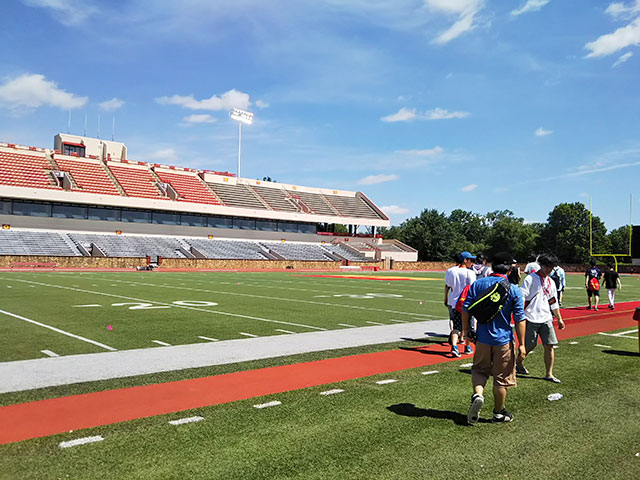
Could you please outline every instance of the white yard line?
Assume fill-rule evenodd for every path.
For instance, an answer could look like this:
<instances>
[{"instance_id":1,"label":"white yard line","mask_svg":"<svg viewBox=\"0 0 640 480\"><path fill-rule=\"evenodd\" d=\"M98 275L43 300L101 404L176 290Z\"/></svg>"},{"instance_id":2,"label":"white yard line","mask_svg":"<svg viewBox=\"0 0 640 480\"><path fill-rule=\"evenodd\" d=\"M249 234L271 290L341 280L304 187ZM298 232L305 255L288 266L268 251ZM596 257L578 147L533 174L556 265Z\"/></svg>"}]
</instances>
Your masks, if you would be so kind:
<instances>
[{"instance_id":1,"label":"white yard line","mask_svg":"<svg viewBox=\"0 0 640 480\"><path fill-rule=\"evenodd\" d=\"M200 336L196 337L205 340L215 342L219 340L217 339L204 336Z\"/></svg>"},{"instance_id":2,"label":"white yard line","mask_svg":"<svg viewBox=\"0 0 640 480\"><path fill-rule=\"evenodd\" d=\"M91 437L85 437L69 441L64 441L59 443L59 448L67 448L75 446L87 444L102 441L105 439L101 436L93 436Z\"/></svg>"},{"instance_id":3,"label":"white yard line","mask_svg":"<svg viewBox=\"0 0 640 480\"><path fill-rule=\"evenodd\" d=\"M594 344L594 346L602 348L612 348L611 346L600 344Z\"/></svg>"},{"instance_id":4,"label":"white yard line","mask_svg":"<svg viewBox=\"0 0 640 480\"><path fill-rule=\"evenodd\" d=\"M408 323L407 321L403 320L394 319L390 319L391 322L402 323Z\"/></svg>"},{"instance_id":5,"label":"white yard line","mask_svg":"<svg viewBox=\"0 0 640 480\"><path fill-rule=\"evenodd\" d=\"M431 371L427 371L421 373L424 375L430 375L437 374L440 372L437 370L433 370Z\"/></svg>"},{"instance_id":6,"label":"white yard line","mask_svg":"<svg viewBox=\"0 0 640 480\"><path fill-rule=\"evenodd\" d=\"M0 310L0 313L43 327L64 335L95 345L110 351L116 351L117 349L106 345L99 342L94 341L81 336L76 335L40 322L33 320L2 310Z\"/></svg>"},{"instance_id":7,"label":"white yard line","mask_svg":"<svg viewBox=\"0 0 640 480\"><path fill-rule=\"evenodd\" d=\"M281 405L283 403L279 401L272 401L270 402L266 402L268 403L254 405L254 408L261 409L270 407L275 406Z\"/></svg>"},{"instance_id":8,"label":"white yard line","mask_svg":"<svg viewBox=\"0 0 640 480\"><path fill-rule=\"evenodd\" d=\"M292 331L281 329L275 329L275 331L276 331L288 334L294 334L297 333Z\"/></svg>"},{"instance_id":9,"label":"white yard line","mask_svg":"<svg viewBox=\"0 0 640 480\"><path fill-rule=\"evenodd\" d=\"M171 346L171 344L162 341L156 340L152 340L152 342L162 346Z\"/></svg>"},{"instance_id":10,"label":"white yard line","mask_svg":"<svg viewBox=\"0 0 640 480\"><path fill-rule=\"evenodd\" d=\"M276 297L243 293L228 291L221 291L177 286L173 285L136 282L137 286L145 286L169 288L173 290L183 290L217 294L241 296L260 299L273 300L307 304L320 305L338 308L345 308L369 311L374 311L395 314L403 315L420 316L422 321L429 318L440 319L440 316L410 312L383 309L372 307L367 307L334 303L288 298ZM121 280L111 280L123 283L129 283Z\"/></svg>"},{"instance_id":11,"label":"white yard line","mask_svg":"<svg viewBox=\"0 0 640 480\"><path fill-rule=\"evenodd\" d=\"M98 307L102 307L102 305L98 304L88 304L84 305L73 305L72 308L81 308Z\"/></svg>"},{"instance_id":12,"label":"white yard line","mask_svg":"<svg viewBox=\"0 0 640 480\"><path fill-rule=\"evenodd\" d=\"M353 325L340 323L341 324L337 324L340 326L352 328L357 328L357 327Z\"/></svg>"},{"instance_id":13,"label":"white yard line","mask_svg":"<svg viewBox=\"0 0 640 480\"><path fill-rule=\"evenodd\" d=\"M198 416L192 416L194 417L189 417L171 421L167 422L172 425L180 425L190 423L198 422L204 420L204 417Z\"/></svg>"},{"instance_id":14,"label":"white yard line","mask_svg":"<svg viewBox=\"0 0 640 480\"><path fill-rule=\"evenodd\" d=\"M69 287L60 285L16 279L16 281L50 287L99 295L135 301L145 303L150 303L160 305L166 305L170 307L197 311L226 316L256 320L264 322L275 323L286 325L295 326L322 331L326 331L326 328L319 327L283 321L269 319L233 313L187 306L142 299L120 295L112 294L100 291L95 291Z\"/></svg>"},{"instance_id":15,"label":"white yard line","mask_svg":"<svg viewBox=\"0 0 640 480\"><path fill-rule=\"evenodd\" d=\"M369 321L364 322L366 323L376 325L383 325L385 324L377 322Z\"/></svg>"},{"instance_id":16,"label":"white yard line","mask_svg":"<svg viewBox=\"0 0 640 480\"><path fill-rule=\"evenodd\" d=\"M473 363L467 363L459 365L460 368L469 368L473 366Z\"/></svg>"},{"instance_id":17,"label":"white yard line","mask_svg":"<svg viewBox=\"0 0 640 480\"><path fill-rule=\"evenodd\" d=\"M621 338L636 339L637 339L637 335L627 336L625 335L634 334L638 331L636 329L625 332L613 333L599 332L600 335L615 337Z\"/></svg>"},{"instance_id":18,"label":"white yard line","mask_svg":"<svg viewBox=\"0 0 640 480\"><path fill-rule=\"evenodd\" d=\"M333 389L331 390L320 392L320 396L321 395L325 396L332 395L344 392L344 390L342 389Z\"/></svg>"},{"instance_id":19,"label":"white yard line","mask_svg":"<svg viewBox=\"0 0 640 480\"><path fill-rule=\"evenodd\" d=\"M52 351L48 350L41 350L41 352L50 357L59 357L59 355Z\"/></svg>"},{"instance_id":20,"label":"white yard line","mask_svg":"<svg viewBox=\"0 0 640 480\"><path fill-rule=\"evenodd\" d=\"M245 336L253 338L257 338L259 336L251 333L239 332L239 334Z\"/></svg>"},{"instance_id":21,"label":"white yard line","mask_svg":"<svg viewBox=\"0 0 640 480\"><path fill-rule=\"evenodd\" d=\"M382 380L374 382L377 384L380 385L395 383L399 380L395 379L385 379L387 380Z\"/></svg>"}]
</instances>

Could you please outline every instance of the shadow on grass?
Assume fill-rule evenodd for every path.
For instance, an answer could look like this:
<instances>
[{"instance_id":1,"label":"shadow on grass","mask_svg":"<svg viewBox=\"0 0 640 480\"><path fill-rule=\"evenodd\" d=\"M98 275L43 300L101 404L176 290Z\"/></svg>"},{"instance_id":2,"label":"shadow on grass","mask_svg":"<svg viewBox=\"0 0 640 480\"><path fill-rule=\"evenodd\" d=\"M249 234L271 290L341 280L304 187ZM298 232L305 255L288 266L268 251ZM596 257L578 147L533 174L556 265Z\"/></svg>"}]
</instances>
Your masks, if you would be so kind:
<instances>
[{"instance_id":1,"label":"shadow on grass","mask_svg":"<svg viewBox=\"0 0 640 480\"><path fill-rule=\"evenodd\" d=\"M451 420L457 425L464 426L468 426L466 415L457 412L431 409L424 409L409 403L401 403L390 406L386 409L398 415L410 417L426 417L436 419ZM486 422L486 420L480 419L481 422Z\"/></svg>"},{"instance_id":2,"label":"shadow on grass","mask_svg":"<svg viewBox=\"0 0 640 480\"><path fill-rule=\"evenodd\" d=\"M607 349L602 351L605 352L603 353L614 355L625 356L640 357L640 353L636 352L617 350L613 349L611 350Z\"/></svg>"}]
</instances>

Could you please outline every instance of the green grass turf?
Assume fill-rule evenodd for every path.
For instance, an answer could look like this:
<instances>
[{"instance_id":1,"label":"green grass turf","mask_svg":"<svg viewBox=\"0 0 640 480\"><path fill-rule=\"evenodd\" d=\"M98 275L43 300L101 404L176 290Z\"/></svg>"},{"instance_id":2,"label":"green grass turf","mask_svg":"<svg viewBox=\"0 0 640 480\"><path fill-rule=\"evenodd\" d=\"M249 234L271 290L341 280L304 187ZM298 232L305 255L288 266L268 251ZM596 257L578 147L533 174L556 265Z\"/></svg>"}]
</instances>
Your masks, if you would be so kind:
<instances>
[{"instance_id":1,"label":"green grass turf","mask_svg":"<svg viewBox=\"0 0 640 480\"><path fill-rule=\"evenodd\" d=\"M136 272L124 273L2 272L0 276L0 309L37 321L118 349L157 348L154 339L174 345L203 342L199 335L221 340L245 338L241 333L263 336L282 335L279 329L295 332L350 328L339 325L369 326L370 321L391 325L393 319L413 322L447 317L447 311L443 305L443 274L391 272L380 274L390 276L409 276L429 280L419 281L380 281L357 279L307 277L298 273L256 272L182 273ZM60 355L101 352L105 349L2 314L0 324L0 362L44 357L42 350L50 350ZM584 305L586 301L582 275L568 275L569 288L565 295L564 306ZM640 277L623 277L623 290L617 293L617 302L640 299ZM214 306L179 307L175 301L215 302ZM80 308L74 306L99 303L100 307ZM128 305L114 306L118 303L132 303ZM602 301L606 304L606 291Z\"/></svg>"},{"instance_id":2,"label":"green grass turf","mask_svg":"<svg viewBox=\"0 0 640 480\"><path fill-rule=\"evenodd\" d=\"M595 335L576 339L576 346L562 340L557 351L556 374L565 382L559 386L536 378L544 373L542 352L539 348L526 362L532 377L519 379L519 387L510 391L506 406L516 414L514 423L499 425L483 422L473 427L463 426L471 390L469 369L459 367L470 359L291 392L21 442L0 447L0 479L61 478L91 479L96 478L327 479L357 479L488 478L554 478L572 479L599 478L636 478L640 467L640 412L639 357L631 355L637 348L637 339ZM60 449L59 441L100 434L106 439L96 444ZM205 421L175 427L166 422L193 415L202 415ZM273 400L282 401L282 405L262 410L253 409L252 405ZM318 393L333 388L343 388L344 392L327 398ZM481 417L488 419L492 400L490 391ZM564 394L562 401L549 402L546 395L557 392ZM397 384L375 385L376 379L396 378ZM439 369L440 374L424 376L421 371ZM612 346L606 351L593 345L602 343Z\"/></svg>"}]
</instances>

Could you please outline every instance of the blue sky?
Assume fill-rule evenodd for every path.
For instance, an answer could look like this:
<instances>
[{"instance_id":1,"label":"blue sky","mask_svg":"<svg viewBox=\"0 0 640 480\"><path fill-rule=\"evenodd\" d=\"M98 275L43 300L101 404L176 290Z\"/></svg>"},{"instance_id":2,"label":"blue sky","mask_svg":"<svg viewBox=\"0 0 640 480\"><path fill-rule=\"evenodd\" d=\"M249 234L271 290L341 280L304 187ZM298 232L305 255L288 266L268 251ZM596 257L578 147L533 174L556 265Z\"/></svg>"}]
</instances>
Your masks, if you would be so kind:
<instances>
[{"instance_id":1,"label":"blue sky","mask_svg":"<svg viewBox=\"0 0 640 480\"><path fill-rule=\"evenodd\" d=\"M363 191L389 214L394 225L428 207L449 213L455 207L480 213L507 208L529 221L543 221L556 203L593 200L594 210L611 230L629 222L629 195L634 193L634 223L640 223L640 0L614 2L583 0L287 0L274 1L144 0L4 0L0 58L0 141L51 147L55 133L66 132L71 109L71 133L82 134L88 117L87 135L95 136L100 115L100 137L110 139L115 116L115 140L126 142L130 159L236 172L238 127L227 115L233 106L255 112L255 123L243 129L242 177L257 178L268 176L285 183Z\"/></svg>"}]
</instances>

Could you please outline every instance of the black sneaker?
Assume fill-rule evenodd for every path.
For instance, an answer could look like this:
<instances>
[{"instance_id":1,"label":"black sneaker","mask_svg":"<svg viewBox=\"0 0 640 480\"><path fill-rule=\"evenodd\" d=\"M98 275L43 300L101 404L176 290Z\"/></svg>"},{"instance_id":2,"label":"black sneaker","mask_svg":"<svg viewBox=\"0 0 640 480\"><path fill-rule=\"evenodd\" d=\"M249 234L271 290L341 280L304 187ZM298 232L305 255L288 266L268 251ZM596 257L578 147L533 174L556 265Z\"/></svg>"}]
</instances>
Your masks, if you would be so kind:
<instances>
[{"instance_id":1,"label":"black sneaker","mask_svg":"<svg viewBox=\"0 0 640 480\"><path fill-rule=\"evenodd\" d=\"M586 310L587 308L587 310L591 310L592 307L591 306L587 306Z\"/></svg>"},{"instance_id":2,"label":"black sneaker","mask_svg":"<svg viewBox=\"0 0 640 480\"><path fill-rule=\"evenodd\" d=\"M495 410L493 411L493 415L492 422L495 423L504 423L513 421L513 414L512 414L505 409L503 409L499 412L495 412Z\"/></svg>"},{"instance_id":3,"label":"black sneaker","mask_svg":"<svg viewBox=\"0 0 640 480\"><path fill-rule=\"evenodd\" d=\"M484 403L484 397L479 394L474 394L472 397L471 404L467 416L467 420L469 425L473 425L477 423L479 418L479 413Z\"/></svg>"},{"instance_id":4,"label":"black sneaker","mask_svg":"<svg viewBox=\"0 0 640 480\"><path fill-rule=\"evenodd\" d=\"M522 375L529 375L529 372L523 364L523 366L517 365L516 366L516 373Z\"/></svg>"}]
</instances>

